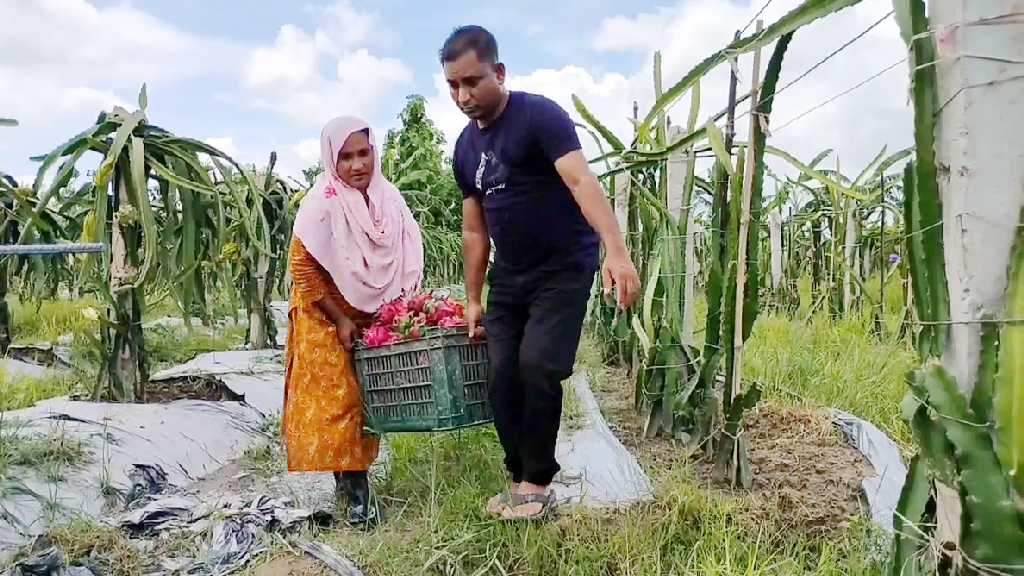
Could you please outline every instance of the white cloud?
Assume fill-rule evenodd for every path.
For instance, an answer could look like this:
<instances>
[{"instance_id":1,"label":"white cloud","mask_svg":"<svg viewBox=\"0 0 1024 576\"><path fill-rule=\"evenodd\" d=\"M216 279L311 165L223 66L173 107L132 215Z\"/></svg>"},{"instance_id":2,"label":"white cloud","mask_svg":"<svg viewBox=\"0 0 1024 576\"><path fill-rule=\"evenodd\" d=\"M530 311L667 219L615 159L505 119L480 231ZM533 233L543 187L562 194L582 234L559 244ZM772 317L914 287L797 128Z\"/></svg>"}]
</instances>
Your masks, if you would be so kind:
<instances>
[{"instance_id":1,"label":"white cloud","mask_svg":"<svg viewBox=\"0 0 1024 576\"><path fill-rule=\"evenodd\" d=\"M597 33L591 43L592 48L599 51L609 51L642 50L653 49L662 44L667 32L671 29L677 10L661 8L657 13L648 13L640 14L633 18L619 15L604 19Z\"/></svg>"},{"instance_id":2,"label":"white cloud","mask_svg":"<svg viewBox=\"0 0 1024 576\"><path fill-rule=\"evenodd\" d=\"M596 76L589 71L572 65L558 70L539 70L509 77L510 88L545 94L577 116L570 97L576 93L592 113L622 139L628 141L633 131L629 120L634 100L638 101L641 117L654 101L651 65L656 48L663 54L663 78L669 87L700 61L732 40L737 22L747 23L762 4L743 6L725 0L686 0L673 9L663 9L655 13L606 18L592 39L591 46L602 51L626 51L642 54L647 64L629 77L612 74ZM825 148L835 148L844 172L857 172L887 144L890 152L911 145L912 113L907 104L907 68L901 65L853 92L812 113L772 135L768 143L807 161ZM805 111L851 87L900 59L906 52L891 18L776 97L771 126L779 127ZM797 31L786 54L780 80L780 89L892 9L886 0L865 0L859 4ZM452 143L467 121L451 101L441 75L435 77L437 94L428 101L429 112ZM726 106L729 68L725 64L702 79L700 122ZM775 0L761 17L767 26L798 5L799 0ZM749 54L740 58L740 93L748 92L752 58ZM687 93L670 112L675 124L685 123L691 98ZM745 117L737 122L737 138L746 141L748 126ZM597 152L589 137L581 133L585 149L591 154ZM762 52L761 71L765 71L773 47ZM740 104L739 113L747 112L749 104Z\"/></svg>"},{"instance_id":3,"label":"white cloud","mask_svg":"<svg viewBox=\"0 0 1024 576\"><path fill-rule=\"evenodd\" d=\"M6 116L18 118L26 126L58 122L63 118L96 114L98 110L122 103L122 95L133 102L142 83L173 79L210 72L239 55L238 49L232 44L191 35L128 5L98 8L83 0L22 0L4 3L4 16L0 20L0 84L6 87L0 94L0 107Z\"/></svg>"},{"instance_id":4,"label":"white cloud","mask_svg":"<svg viewBox=\"0 0 1024 576\"><path fill-rule=\"evenodd\" d=\"M232 137L216 137L206 138L203 142L219 150L225 154L232 157L237 153L237 148Z\"/></svg>"},{"instance_id":5,"label":"white cloud","mask_svg":"<svg viewBox=\"0 0 1024 576\"><path fill-rule=\"evenodd\" d=\"M258 167L266 167L271 152L277 152L277 163L275 167L275 171L286 178L291 178L303 183L302 170L306 169L315 164L320 158L319 138L310 138L304 139L295 144L283 144L274 139L262 145L239 145L232 136L206 138L204 142L218 149L231 157L237 162L243 165L254 165Z\"/></svg>"},{"instance_id":6,"label":"white cloud","mask_svg":"<svg viewBox=\"0 0 1024 576\"><path fill-rule=\"evenodd\" d=\"M322 24L315 33L315 37L320 47L331 54L340 55L350 50L367 45L379 45L388 47L400 44L400 37L395 33L382 27L379 22L379 14L375 12L361 12L355 9L349 0L342 0L330 6L319 6L306 9Z\"/></svg>"},{"instance_id":7,"label":"white cloud","mask_svg":"<svg viewBox=\"0 0 1024 576\"><path fill-rule=\"evenodd\" d=\"M243 67L243 84L250 91L253 102L259 106L279 111L294 120L312 126L319 125L343 112L358 110L360 114L372 115L380 98L394 88L411 85L413 72L397 58L373 56L364 45L396 43L397 35L379 26L377 13L356 11L347 0L343 0L329 7L314 9L324 16L322 26L309 33L291 24L282 26L273 44L255 49ZM322 71L324 60L334 60L334 77L325 76Z\"/></svg>"}]
</instances>

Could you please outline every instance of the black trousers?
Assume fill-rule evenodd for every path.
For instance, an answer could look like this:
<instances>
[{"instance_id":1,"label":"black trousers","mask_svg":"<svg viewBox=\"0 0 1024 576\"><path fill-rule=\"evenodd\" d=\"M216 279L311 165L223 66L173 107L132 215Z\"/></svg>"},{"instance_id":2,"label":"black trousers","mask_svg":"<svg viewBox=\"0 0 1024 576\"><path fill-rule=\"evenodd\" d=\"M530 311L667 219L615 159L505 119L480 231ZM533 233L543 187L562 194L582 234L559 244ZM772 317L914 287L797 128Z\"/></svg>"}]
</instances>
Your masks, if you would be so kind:
<instances>
[{"instance_id":1,"label":"black trousers","mask_svg":"<svg viewBox=\"0 0 1024 576\"><path fill-rule=\"evenodd\" d=\"M496 268L490 275L487 312L483 320L487 335L489 362L489 386L497 433L505 454L505 464L515 483L525 481L540 485L548 485L560 468L555 459L555 446L562 413L562 382L572 374L595 271L577 267L566 267L512 274Z\"/></svg>"}]
</instances>

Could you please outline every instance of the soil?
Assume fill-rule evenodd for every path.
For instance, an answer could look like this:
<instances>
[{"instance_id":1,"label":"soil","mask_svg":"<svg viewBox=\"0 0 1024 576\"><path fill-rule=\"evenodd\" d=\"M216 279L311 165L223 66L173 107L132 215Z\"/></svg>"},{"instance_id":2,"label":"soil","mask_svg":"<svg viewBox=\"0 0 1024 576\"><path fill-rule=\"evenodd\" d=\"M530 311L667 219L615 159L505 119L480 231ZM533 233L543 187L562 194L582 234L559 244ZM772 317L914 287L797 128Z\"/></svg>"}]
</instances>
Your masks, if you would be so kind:
<instances>
[{"instance_id":1,"label":"soil","mask_svg":"<svg viewBox=\"0 0 1024 576\"><path fill-rule=\"evenodd\" d=\"M239 400L239 398L225 386L213 378L183 378L180 379L149 383L146 388L146 403L165 403L180 400L224 401Z\"/></svg>"},{"instance_id":2,"label":"soil","mask_svg":"<svg viewBox=\"0 0 1024 576\"><path fill-rule=\"evenodd\" d=\"M824 409L790 408L763 402L746 416L743 433L749 444L749 457L754 480L752 493L777 506L781 520L811 537L831 537L839 534L852 520L863 514L860 493L861 480L875 472L863 455L847 443ZM643 421L634 409L633 396L635 390L633 381L624 369L608 369L594 386L599 389L599 402L613 432L634 455L653 468L667 469L688 461L694 472L708 489L723 489L711 483L711 459L702 451L690 456L684 443L664 438L646 439L642 435Z\"/></svg>"},{"instance_id":3,"label":"soil","mask_svg":"<svg viewBox=\"0 0 1024 576\"><path fill-rule=\"evenodd\" d=\"M334 573L317 560L306 556L296 556L288 552L287 555L279 556L257 567L250 572L254 576L323 576Z\"/></svg>"}]
</instances>

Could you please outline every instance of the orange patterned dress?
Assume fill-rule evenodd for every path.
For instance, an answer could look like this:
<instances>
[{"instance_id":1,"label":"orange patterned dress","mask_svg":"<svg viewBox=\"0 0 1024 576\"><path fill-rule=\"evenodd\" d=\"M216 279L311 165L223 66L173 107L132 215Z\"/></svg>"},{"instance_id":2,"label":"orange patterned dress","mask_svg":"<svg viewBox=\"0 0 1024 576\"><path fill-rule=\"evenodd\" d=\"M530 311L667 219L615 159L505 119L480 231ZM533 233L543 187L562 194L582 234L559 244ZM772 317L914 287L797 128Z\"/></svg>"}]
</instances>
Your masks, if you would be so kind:
<instances>
[{"instance_id":1,"label":"orange patterned dress","mask_svg":"<svg viewBox=\"0 0 1024 576\"><path fill-rule=\"evenodd\" d=\"M297 238L293 238L289 256L289 268L293 284L289 314L289 330L285 356L286 370L282 432L287 452L288 471L367 471L378 454L380 440L363 434L363 412L361 395L351 354L342 347L334 324L315 303L323 298L332 298L359 327L366 327L370 316L356 310L346 302L327 273L316 261Z\"/></svg>"}]
</instances>

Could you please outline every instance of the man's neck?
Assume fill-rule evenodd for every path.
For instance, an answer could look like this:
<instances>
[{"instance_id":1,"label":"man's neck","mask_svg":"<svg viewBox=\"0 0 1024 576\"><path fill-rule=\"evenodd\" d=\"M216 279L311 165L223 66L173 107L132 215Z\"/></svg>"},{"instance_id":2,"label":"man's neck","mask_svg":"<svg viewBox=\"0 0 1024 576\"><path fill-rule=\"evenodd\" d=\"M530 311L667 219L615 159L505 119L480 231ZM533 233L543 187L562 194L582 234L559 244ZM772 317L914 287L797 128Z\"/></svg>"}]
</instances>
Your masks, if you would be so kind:
<instances>
[{"instance_id":1,"label":"man's neck","mask_svg":"<svg viewBox=\"0 0 1024 576\"><path fill-rule=\"evenodd\" d=\"M509 99L509 93L506 89L503 93L503 98L492 114L486 119L477 119L478 128L483 129L492 124L499 118L507 106Z\"/></svg>"}]
</instances>

